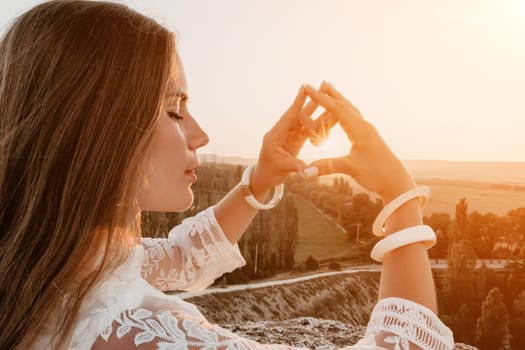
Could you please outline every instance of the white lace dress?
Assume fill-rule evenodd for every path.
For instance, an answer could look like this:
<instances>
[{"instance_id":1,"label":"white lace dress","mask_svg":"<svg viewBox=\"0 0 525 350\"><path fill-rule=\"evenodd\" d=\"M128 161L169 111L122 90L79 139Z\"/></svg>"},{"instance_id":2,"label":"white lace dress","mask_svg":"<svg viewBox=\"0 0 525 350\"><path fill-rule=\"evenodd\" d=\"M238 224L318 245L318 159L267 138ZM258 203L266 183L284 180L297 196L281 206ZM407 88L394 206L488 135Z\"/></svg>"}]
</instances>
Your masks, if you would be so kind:
<instances>
[{"instance_id":1,"label":"white lace dress","mask_svg":"<svg viewBox=\"0 0 525 350\"><path fill-rule=\"evenodd\" d=\"M256 349L300 349L284 345L261 344L240 337L207 321L194 305L188 303L173 295L166 295L161 290L201 290L210 285L216 278L245 264L237 245L232 245L225 236L215 218L213 206L172 229L166 239L143 238L142 245L136 247L127 263L119 267L115 274L92 291L85 301L80 311L80 319L75 328L70 348L75 350L94 349L225 350ZM355 350L376 349L408 350L410 343L424 349L448 350L454 347L452 333L437 317L432 311L418 304L403 299L389 298L380 301L374 309L364 338L356 345L346 348ZM46 338L42 337L37 349L44 349Z\"/></svg>"}]
</instances>

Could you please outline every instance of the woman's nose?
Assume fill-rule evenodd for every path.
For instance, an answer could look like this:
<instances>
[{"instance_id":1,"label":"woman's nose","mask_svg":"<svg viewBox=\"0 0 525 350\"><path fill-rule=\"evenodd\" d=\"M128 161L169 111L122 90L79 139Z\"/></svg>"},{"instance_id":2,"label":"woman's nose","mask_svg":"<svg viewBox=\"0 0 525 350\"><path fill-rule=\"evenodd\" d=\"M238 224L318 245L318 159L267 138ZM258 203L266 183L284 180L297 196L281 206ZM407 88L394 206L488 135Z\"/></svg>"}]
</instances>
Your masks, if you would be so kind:
<instances>
[{"instance_id":1,"label":"woman's nose","mask_svg":"<svg viewBox=\"0 0 525 350\"><path fill-rule=\"evenodd\" d=\"M204 146L208 144L209 142L209 138L207 134L200 126L195 120L192 130L191 136L189 139L189 145L190 149L195 150Z\"/></svg>"}]
</instances>

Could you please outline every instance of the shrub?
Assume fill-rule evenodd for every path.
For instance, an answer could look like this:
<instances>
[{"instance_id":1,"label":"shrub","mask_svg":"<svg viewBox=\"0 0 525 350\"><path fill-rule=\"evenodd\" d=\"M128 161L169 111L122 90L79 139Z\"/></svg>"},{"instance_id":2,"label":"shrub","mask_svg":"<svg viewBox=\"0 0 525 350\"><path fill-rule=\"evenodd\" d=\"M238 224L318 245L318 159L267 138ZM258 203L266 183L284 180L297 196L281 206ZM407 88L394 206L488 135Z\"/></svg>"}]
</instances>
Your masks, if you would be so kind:
<instances>
[{"instance_id":1,"label":"shrub","mask_svg":"<svg viewBox=\"0 0 525 350\"><path fill-rule=\"evenodd\" d=\"M328 267L330 270L341 271L341 265L337 262L334 261L330 263Z\"/></svg>"},{"instance_id":2,"label":"shrub","mask_svg":"<svg viewBox=\"0 0 525 350\"><path fill-rule=\"evenodd\" d=\"M319 269L319 264L317 260L311 255L305 260L305 266L307 270L311 270L310 271Z\"/></svg>"}]
</instances>

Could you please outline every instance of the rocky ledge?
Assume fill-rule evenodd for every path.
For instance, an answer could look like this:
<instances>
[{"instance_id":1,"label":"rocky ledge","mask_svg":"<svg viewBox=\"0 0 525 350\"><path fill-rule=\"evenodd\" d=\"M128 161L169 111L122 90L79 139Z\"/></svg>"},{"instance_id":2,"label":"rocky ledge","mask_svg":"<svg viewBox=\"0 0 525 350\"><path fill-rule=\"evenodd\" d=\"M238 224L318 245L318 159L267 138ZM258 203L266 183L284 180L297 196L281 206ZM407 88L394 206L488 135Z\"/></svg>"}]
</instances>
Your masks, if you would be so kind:
<instances>
[{"instance_id":1,"label":"rocky ledge","mask_svg":"<svg viewBox=\"0 0 525 350\"><path fill-rule=\"evenodd\" d=\"M318 319L310 317L302 317L284 321L268 321L248 322L241 324L223 324L222 327L226 328L240 336L254 340L260 343L277 344L284 344L318 350L333 350L354 344L363 337L366 327L362 326L353 326L339 321ZM475 347L460 343L456 343L455 350L478 350Z\"/></svg>"}]
</instances>

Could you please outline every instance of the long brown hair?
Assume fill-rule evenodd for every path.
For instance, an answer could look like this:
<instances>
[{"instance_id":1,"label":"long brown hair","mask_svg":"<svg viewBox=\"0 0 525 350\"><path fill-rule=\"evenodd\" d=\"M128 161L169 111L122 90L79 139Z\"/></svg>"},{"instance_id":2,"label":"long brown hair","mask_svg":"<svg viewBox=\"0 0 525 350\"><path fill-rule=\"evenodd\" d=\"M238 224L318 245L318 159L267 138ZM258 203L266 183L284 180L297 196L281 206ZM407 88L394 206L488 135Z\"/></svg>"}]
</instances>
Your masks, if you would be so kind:
<instances>
[{"instance_id":1,"label":"long brown hair","mask_svg":"<svg viewBox=\"0 0 525 350\"><path fill-rule=\"evenodd\" d=\"M176 61L174 35L156 22L120 4L94 1L50 1L39 5L15 19L0 41L0 349L26 349L32 347L45 327L54 329L51 347L58 348L66 346L76 320L82 300L103 275L117 266L128 256L130 236L135 241L139 235L135 215L130 219L137 187L140 183L140 166L151 138L153 127L159 115L168 80Z\"/></svg>"}]
</instances>

